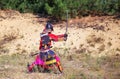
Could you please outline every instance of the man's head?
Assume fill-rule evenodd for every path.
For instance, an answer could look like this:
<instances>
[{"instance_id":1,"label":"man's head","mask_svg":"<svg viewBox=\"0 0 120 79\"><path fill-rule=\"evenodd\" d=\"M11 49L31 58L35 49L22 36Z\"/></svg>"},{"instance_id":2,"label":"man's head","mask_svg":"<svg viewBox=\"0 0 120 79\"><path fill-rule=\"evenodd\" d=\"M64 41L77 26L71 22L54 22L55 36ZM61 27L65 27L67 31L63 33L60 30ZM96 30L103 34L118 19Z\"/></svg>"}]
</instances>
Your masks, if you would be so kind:
<instances>
[{"instance_id":1,"label":"man's head","mask_svg":"<svg viewBox=\"0 0 120 79\"><path fill-rule=\"evenodd\" d=\"M52 25L48 22L45 27L46 32L52 32L54 30Z\"/></svg>"}]
</instances>

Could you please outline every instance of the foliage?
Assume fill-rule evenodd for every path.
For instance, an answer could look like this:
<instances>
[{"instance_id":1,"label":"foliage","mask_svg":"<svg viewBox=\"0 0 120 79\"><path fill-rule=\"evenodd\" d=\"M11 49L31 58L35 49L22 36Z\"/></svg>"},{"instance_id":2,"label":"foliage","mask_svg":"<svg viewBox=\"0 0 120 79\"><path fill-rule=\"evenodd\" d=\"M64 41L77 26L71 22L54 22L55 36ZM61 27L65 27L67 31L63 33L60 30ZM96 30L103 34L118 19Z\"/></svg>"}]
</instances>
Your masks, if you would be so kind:
<instances>
[{"instance_id":1,"label":"foliage","mask_svg":"<svg viewBox=\"0 0 120 79\"><path fill-rule=\"evenodd\" d=\"M49 15L56 18L57 19L65 19L66 14L66 10L70 11L69 12L69 16L73 18L77 16L81 16L94 15L110 15L119 14L120 12L120 0L0 0L0 9L12 9L17 10L21 12L26 12L41 13L47 15Z\"/></svg>"}]
</instances>

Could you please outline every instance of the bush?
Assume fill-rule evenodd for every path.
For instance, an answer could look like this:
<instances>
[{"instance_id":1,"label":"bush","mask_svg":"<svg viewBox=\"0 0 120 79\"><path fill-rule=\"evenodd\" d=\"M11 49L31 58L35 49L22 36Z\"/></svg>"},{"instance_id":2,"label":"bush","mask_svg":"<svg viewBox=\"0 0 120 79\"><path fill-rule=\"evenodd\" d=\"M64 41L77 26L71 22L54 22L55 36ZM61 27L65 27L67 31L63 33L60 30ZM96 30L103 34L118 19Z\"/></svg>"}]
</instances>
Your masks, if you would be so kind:
<instances>
[{"instance_id":1,"label":"bush","mask_svg":"<svg viewBox=\"0 0 120 79\"><path fill-rule=\"evenodd\" d=\"M0 9L12 9L17 10L21 12L26 12L41 13L47 15L49 15L56 18L57 19L65 19L66 14L66 10L70 11L69 12L69 16L73 18L77 16L81 16L94 15L110 15L119 14L120 12L120 0L0 0Z\"/></svg>"}]
</instances>

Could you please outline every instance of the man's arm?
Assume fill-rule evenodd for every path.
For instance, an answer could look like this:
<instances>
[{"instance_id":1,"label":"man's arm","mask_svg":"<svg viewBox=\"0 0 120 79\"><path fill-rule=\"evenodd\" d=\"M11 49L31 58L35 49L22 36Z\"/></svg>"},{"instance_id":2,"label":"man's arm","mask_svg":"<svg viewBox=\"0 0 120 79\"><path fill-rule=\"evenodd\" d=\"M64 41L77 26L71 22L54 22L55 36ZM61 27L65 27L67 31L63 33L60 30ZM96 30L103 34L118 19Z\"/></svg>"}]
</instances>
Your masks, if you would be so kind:
<instances>
[{"instance_id":1,"label":"man's arm","mask_svg":"<svg viewBox=\"0 0 120 79\"><path fill-rule=\"evenodd\" d=\"M67 35L65 34L57 35L53 34L49 34L49 35L51 39L51 40L56 41L65 41L67 37Z\"/></svg>"}]
</instances>

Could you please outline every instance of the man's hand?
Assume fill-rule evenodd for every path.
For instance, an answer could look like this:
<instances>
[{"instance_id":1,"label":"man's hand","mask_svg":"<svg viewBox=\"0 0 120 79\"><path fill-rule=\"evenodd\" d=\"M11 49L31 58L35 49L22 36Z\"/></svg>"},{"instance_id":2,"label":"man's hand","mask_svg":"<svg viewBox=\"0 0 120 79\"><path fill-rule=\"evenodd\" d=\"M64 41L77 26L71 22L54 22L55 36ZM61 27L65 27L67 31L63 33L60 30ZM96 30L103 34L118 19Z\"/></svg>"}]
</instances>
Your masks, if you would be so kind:
<instances>
[{"instance_id":1,"label":"man's hand","mask_svg":"<svg viewBox=\"0 0 120 79\"><path fill-rule=\"evenodd\" d=\"M68 36L68 34L64 34L64 41L66 41Z\"/></svg>"},{"instance_id":2,"label":"man's hand","mask_svg":"<svg viewBox=\"0 0 120 79\"><path fill-rule=\"evenodd\" d=\"M64 36L66 39L68 36L68 34L65 33Z\"/></svg>"}]
</instances>

